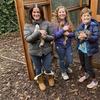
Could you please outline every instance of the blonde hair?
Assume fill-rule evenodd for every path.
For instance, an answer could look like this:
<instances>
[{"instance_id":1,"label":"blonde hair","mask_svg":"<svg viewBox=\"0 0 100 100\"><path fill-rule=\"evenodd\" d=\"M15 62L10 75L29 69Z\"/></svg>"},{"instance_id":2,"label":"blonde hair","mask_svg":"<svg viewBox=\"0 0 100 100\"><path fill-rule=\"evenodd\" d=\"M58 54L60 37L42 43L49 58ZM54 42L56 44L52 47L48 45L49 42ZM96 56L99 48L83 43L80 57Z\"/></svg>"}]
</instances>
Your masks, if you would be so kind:
<instances>
[{"instance_id":1,"label":"blonde hair","mask_svg":"<svg viewBox=\"0 0 100 100\"><path fill-rule=\"evenodd\" d=\"M81 16L86 13L89 13L91 16L92 12L89 8L85 7L86 8L83 8L80 14Z\"/></svg>"},{"instance_id":2,"label":"blonde hair","mask_svg":"<svg viewBox=\"0 0 100 100\"><path fill-rule=\"evenodd\" d=\"M72 28L73 31L74 28L72 23L70 19L68 10L63 6L58 6L54 12L52 13L52 17L51 21L55 24L59 25L58 18L58 13L59 9L64 8L67 16L65 17L67 18L65 18L69 25L70 24Z\"/></svg>"}]
</instances>

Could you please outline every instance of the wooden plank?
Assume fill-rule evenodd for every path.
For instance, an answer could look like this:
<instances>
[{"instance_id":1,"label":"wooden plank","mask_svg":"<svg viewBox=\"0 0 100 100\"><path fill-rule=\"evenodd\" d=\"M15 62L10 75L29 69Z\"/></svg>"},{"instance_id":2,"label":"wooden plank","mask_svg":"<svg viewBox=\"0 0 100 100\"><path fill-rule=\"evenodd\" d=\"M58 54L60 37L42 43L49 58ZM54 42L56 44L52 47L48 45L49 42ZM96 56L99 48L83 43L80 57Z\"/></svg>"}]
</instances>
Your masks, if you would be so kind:
<instances>
[{"instance_id":1,"label":"wooden plank","mask_svg":"<svg viewBox=\"0 0 100 100\"><path fill-rule=\"evenodd\" d=\"M44 2L48 2L50 0L23 0L25 4L26 3L32 2L35 3Z\"/></svg>"},{"instance_id":2,"label":"wooden plank","mask_svg":"<svg viewBox=\"0 0 100 100\"><path fill-rule=\"evenodd\" d=\"M91 0L91 7L92 13L92 17L96 19L96 7L97 3L96 5L97 1L98 0Z\"/></svg>"},{"instance_id":3,"label":"wooden plank","mask_svg":"<svg viewBox=\"0 0 100 100\"><path fill-rule=\"evenodd\" d=\"M84 6L83 7L77 6L72 6L67 8L69 12L77 10L81 10Z\"/></svg>"},{"instance_id":4,"label":"wooden plank","mask_svg":"<svg viewBox=\"0 0 100 100\"><path fill-rule=\"evenodd\" d=\"M46 19L47 20L51 21L51 11L52 13L51 9L51 5L49 1L49 5L44 6L43 5L44 15Z\"/></svg>"},{"instance_id":5,"label":"wooden plank","mask_svg":"<svg viewBox=\"0 0 100 100\"><path fill-rule=\"evenodd\" d=\"M16 11L19 25L20 33L21 38L23 43L24 52L25 54L25 58L27 66L29 77L30 80L33 80L34 78L34 73L31 61L27 48L28 48L27 45L27 43L25 41L23 32L24 28L25 21L24 14L24 7L23 0L15 0Z\"/></svg>"},{"instance_id":6,"label":"wooden plank","mask_svg":"<svg viewBox=\"0 0 100 100\"><path fill-rule=\"evenodd\" d=\"M24 0L24 5L37 3L38 4L49 4L50 0L30 0L32 1L27 0L25 2Z\"/></svg>"},{"instance_id":7,"label":"wooden plank","mask_svg":"<svg viewBox=\"0 0 100 100\"><path fill-rule=\"evenodd\" d=\"M92 16L93 18L100 22L100 16L97 12L98 8L99 10L98 5L98 0L91 0L91 4Z\"/></svg>"},{"instance_id":8,"label":"wooden plank","mask_svg":"<svg viewBox=\"0 0 100 100\"><path fill-rule=\"evenodd\" d=\"M27 2L29 3L24 3L24 7L27 8L28 8L34 4L34 2ZM49 1L47 2L40 2L36 3L39 4L43 6L47 6L51 4L50 3Z\"/></svg>"},{"instance_id":9,"label":"wooden plank","mask_svg":"<svg viewBox=\"0 0 100 100\"><path fill-rule=\"evenodd\" d=\"M96 15L96 20L100 22L100 15Z\"/></svg>"},{"instance_id":10,"label":"wooden plank","mask_svg":"<svg viewBox=\"0 0 100 100\"><path fill-rule=\"evenodd\" d=\"M82 1L84 0L80 0L80 7L82 7Z\"/></svg>"}]
</instances>

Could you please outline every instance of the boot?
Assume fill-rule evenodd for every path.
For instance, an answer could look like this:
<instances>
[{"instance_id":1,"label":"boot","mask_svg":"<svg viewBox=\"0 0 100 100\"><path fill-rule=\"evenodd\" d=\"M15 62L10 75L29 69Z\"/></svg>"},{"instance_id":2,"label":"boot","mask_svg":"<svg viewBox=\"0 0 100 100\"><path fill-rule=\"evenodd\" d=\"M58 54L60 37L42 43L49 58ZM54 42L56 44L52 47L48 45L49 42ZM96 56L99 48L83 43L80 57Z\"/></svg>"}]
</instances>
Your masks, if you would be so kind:
<instances>
[{"instance_id":1,"label":"boot","mask_svg":"<svg viewBox=\"0 0 100 100\"><path fill-rule=\"evenodd\" d=\"M54 86L54 75L48 75L48 80L49 86Z\"/></svg>"},{"instance_id":2,"label":"boot","mask_svg":"<svg viewBox=\"0 0 100 100\"><path fill-rule=\"evenodd\" d=\"M54 86L54 73L52 71L48 73L45 71L44 72L44 73L47 77L49 85L50 86Z\"/></svg>"},{"instance_id":3,"label":"boot","mask_svg":"<svg viewBox=\"0 0 100 100\"><path fill-rule=\"evenodd\" d=\"M46 86L44 82L44 78L43 74L36 76L35 80L38 80L37 81L37 82L41 91L45 91L46 90ZM36 78L37 78L38 79L36 79Z\"/></svg>"}]
</instances>

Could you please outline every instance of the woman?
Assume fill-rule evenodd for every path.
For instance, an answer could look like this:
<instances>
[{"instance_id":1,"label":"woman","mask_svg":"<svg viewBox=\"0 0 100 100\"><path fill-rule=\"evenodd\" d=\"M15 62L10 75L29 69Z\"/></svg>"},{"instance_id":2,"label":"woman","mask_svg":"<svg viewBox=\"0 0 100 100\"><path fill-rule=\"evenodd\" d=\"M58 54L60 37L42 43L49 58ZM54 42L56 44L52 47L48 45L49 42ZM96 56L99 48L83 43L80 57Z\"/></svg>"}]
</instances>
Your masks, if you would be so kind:
<instances>
[{"instance_id":1,"label":"woman","mask_svg":"<svg viewBox=\"0 0 100 100\"><path fill-rule=\"evenodd\" d=\"M51 24L47 21L45 21L44 17L43 8L39 5L35 4L30 8L29 13L29 17L30 23L26 23L24 29L25 40L28 42L29 46L29 51L32 61L35 66L36 75L35 80L37 80L37 82L39 86L40 90L44 91L46 88L44 81L43 72L47 76L49 85L52 86L54 86L54 77L51 66L52 59L51 55L52 47L51 49L51 44L50 44L53 39L54 39L52 35L51 36L52 30ZM41 42L41 37L44 42L42 46L40 46Z\"/></svg>"}]
</instances>

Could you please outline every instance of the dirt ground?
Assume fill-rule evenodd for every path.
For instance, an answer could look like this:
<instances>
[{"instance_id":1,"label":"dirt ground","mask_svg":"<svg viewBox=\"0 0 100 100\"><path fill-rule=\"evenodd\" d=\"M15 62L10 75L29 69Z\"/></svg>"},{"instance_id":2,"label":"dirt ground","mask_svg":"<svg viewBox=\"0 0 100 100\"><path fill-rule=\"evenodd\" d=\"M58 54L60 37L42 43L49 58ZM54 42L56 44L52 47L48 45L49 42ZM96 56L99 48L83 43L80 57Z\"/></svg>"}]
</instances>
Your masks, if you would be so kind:
<instances>
[{"instance_id":1,"label":"dirt ground","mask_svg":"<svg viewBox=\"0 0 100 100\"><path fill-rule=\"evenodd\" d=\"M47 83L47 88L45 92L41 92L38 87L35 81L30 81L28 76L27 69L26 65L24 61L24 56L21 39L20 38L18 33L14 33L12 34L0 36L0 100L100 100L100 82L97 88L93 89L87 89L86 86L90 81L91 80L85 81L85 82L81 84L77 81L80 76L82 75L82 71L80 70L79 63L77 63L75 62L72 68L73 69L73 73L71 74L69 74L70 79L68 81L64 81L61 76L60 72L59 67L54 67L55 75L55 82L56 82L54 87L49 87ZM100 79L100 69L95 69L98 82Z\"/></svg>"}]
</instances>

